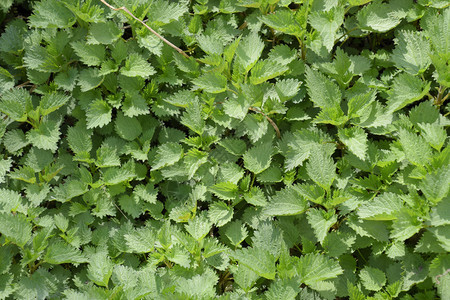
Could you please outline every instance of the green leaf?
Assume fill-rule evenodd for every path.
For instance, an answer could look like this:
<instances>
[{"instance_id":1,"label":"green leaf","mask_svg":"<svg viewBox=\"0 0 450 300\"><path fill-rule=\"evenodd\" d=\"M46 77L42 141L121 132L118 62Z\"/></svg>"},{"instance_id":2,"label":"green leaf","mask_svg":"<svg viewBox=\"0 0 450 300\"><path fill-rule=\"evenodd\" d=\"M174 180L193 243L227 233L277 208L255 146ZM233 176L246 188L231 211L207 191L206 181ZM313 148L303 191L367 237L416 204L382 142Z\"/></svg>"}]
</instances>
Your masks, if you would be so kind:
<instances>
[{"instance_id":1,"label":"green leaf","mask_svg":"<svg viewBox=\"0 0 450 300\"><path fill-rule=\"evenodd\" d=\"M357 19L362 29L378 32L386 32L397 26L401 22L401 18L404 16L404 12L402 11L400 7L395 7L394 1L391 3L384 3L380 0L375 0L368 5L359 10L357 14Z\"/></svg>"},{"instance_id":2,"label":"green leaf","mask_svg":"<svg viewBox=\"0 0 450 300\"><path fill-rule=\"evenodd\" d=\"M322 43L330 53L334 45L337 35L337 31L343 23L345 10L342 6L334 7L327 11L313 12L309 17L309 22L313 28L318 31L321 38Z\"/></svg>"},{"instance_id":3,"label":"green leaf","mask_svg":"<svg viewBox=\"0 0 450 300\"><path fill-rule=\"evenodd\" d=\"M105 59L105 47L101 45L97 45L87 44L81 41L72 42L71 45L77 55L83 63L89 66L100 66Z\"/></svg>"},{"instance_id":4,"label":"green leaf","mask_svg":"<svg viewBox=\"0 0 450 300\"><path fill-rule=\"evenodd\" d=\"M246 202L251 204L255 206L261 206L263 207L267 205L267 201L266 197L262 191L259 187L255 186L256 187L252 187L248 192L244 194L244 198Z\"/></svg>"},{"instance_id":5,"label":"green leaf","mask_svg":"<svg viewBox=\"0 0 450 300\"><path fill-rule=\"evenodd\" d=\"M368 148L368 139L367 134L362 128L358 127L349 127L351 128L338 129L338 133L339 139L343 142L345 146L347 146L352 153L362 160L365 160Z\"/></svg>"},{"instance_id":6,"label":"green leaf","mask_svg":"<svg viewBox=\"0 0 450 300\"><path fill-rule=\"evenodd\" d=\"M253 67L250 78L250 82L254 85L258 85L268 80L276 77L281 75L289 70L288 66L284 65L269 59L267 60L260 61Z\"/></svg>"},{"instance_id":7,"label":"green leaf","mask_svg":"<svg viewBox=\"0 0 450 300\"><path fill-rule=\"evenodd\" d=\"M78 70L74 68L69 67L66 71L59 72L55 77L54 79L54 83L60 88L66 91L72 91L75 87L77 82L78 76Z\"/></svg>"},{"instance_id":8,"label":"green leaf","mask_svg":"<svg viewBox=\"0 0 450 300\"><path fill-rule=\"evenodd\" d=\"M130 118L125 116L121 113L118 113L115 122L115 129L118 135L122 138L128 141L132 141L134 140L141 135L142 131L142 127L138 120L135 118Z\"/></svg>"},{"instance_id":9,"label":"green leaf","mask_svg":"<svg viewBox=\"0 0 450 300\"><path fill-rule=\"evenodd\" d=\"M297 283L295 279L286 279L282 280L278 280L273 282L270 286L268 290L264 295L265 295L266 299L270 300L285 299L296 299L296 297L300 291L300 288Z\"/></svg>"},{"instance_id":10,"label":"green leaf","mask_svg":"<svg viewBox=\"0 0 450 300\"><path fill-rule=\"evenodd\" d=\"M239 245L245 240L248 235L248 231L245 225L246 224L243 224L241 220L236 220L226 225L225 235L229 240L231 244L235 247L240 247Z\"/></svg>"},{"instance_id":11,"label":"green leaf","mask_svg":"<svg viewBox=\"0 0 450 300\"><path fill-rule=\"evenodd\" d=\"M120 166L120 159L115 148L112 147L107 145L102 145L101 147L97 149L96 154L97 154L97 158L95 162L96 166L100 168L110 167L115 166Z\"/></svg>"},{"instance_id":12,"label":"green leaf","mask_svg":"<svg viewBox=\"0 0 450 300\"><path fill-rule=\"evenodd\" d=\"M53 239L47 248L46 252L43 258L44 261L51 264L77 263L85 263L89 261L81 252L81 251L68 244L60 239Z\"/></svg>"},{"instance_id":13,"label":"green leaf","mask_svg":"<svg viewBox=\"0 0 450 300\"><path fill-rule=\"evenodd\" d=\"M258 248L246 248L237 250L230 254L231 256L241 264L247 267L252 270L258 275L267 279L272 280L275 278L276 273L275 258L269 251Z\"/></svg>"},{"instance_id":14,"label":"green leaf","mask_svg":"<svg viewBox=\"0 0 450 300\"><path fill-rule=\"evenodd\" d=\"M295 18L294 13L291 9L278 9L273 13L261 16L260 18L263 23L272 28L276 30L287 34L295 36L300 37L304 34L304 28L302 29L300 25Z\"/></svg>"},{"instance_id":15,"label":"green leaf","mask_svg":"<svg viewBox=\"0 0 450 300\"><path fill-rule=\"evenodd\" d=\"M5 213L0 213L0 233L13 243L22 248L31 238L32 226L30 222L21 214L14 215L9 212Z\"/></svg>"},{"instance_id":16,"label":"green leaf","mask_svg":"<svg viewBox=\"0 0 450 300\"><path fill-rule=\"evenodd\" d=\"M433 48L437 53L445 55L449 58L450 48L450 32L448 24L450 23L450 10L446 9L441 10L443 11L433 10L427 10L423 18L421 18L420 23L421 26L424 30L425 34L430 40Z\"/></svg>"},{"instance_id":17,"label":"green leaf","mask_svg":"<svg viewBox=\"0 0 450 300\"><path fill-rule=\"evenodd\" d=\"M72 12L61 2L54 0L43 0L35 4L34 11L33 9L34 14L29 17L30 26L38 28L66 28L70 27L75 23L76 19Z\"/></svg>"},{"instance_id":18,"label":"green leaf","mask_svg":"<svg viewBox=\"0 0 450 300\"><path fill-rule=\"evenodd\" d=\"M374 102L376 98L376 91L372 90L372 91L365 93L358 94L348 100L348 117L353 118L361 116L366 108L368 108L370 104Z\"/></svg>"},{"instance_id":19,"label":"green leaf","mask_svg":"<svg viewBox=\"0 0 450 300\"><path fill-rule=\"evenodd\" d=\"M108 168L103 175L103 180L106 185L115 185L120 183L129 181L136 177L137 175L136 173L134 161L130 160L130 161L126 163L121 167L116 167Z\"/></svg>"},{"instance_id":20,"label":"green leaf","mask_svg":"<svg viewBox=\"0 0 450 300\"><path fill-rule=\"evenodd\" d=\"M58 148L58 142L60 138L60 126L59 122L47 119L47 120L42 121L38 128L32 129L27 132L26 137L27 141L38 148L46 150L50 150L54 153Z\"/></svg>"},{"instance_id":21,"label":"green leaf","mask_svg":"<svg viewBox=\"0 0 450 300\"><path fill-rule=\"evenodd\" d=\"M317 106L323 108L330 108L335 107L339 105L341 101L341 93L338 86L333 82L318 71L314 70L309 67L306 67L306 84L308 89L308 93L312 102Z\"/></svg>"},{"instance_id":22,"label":"green leaf","mask_svg":"<svg viewBox=\"0 0 450 300\"><path fill-rule=\"evenodd\" d=\"M360 271L359 276L365 288L372 291L377 291L381 289L386 283L386 277L384 273L379 269L367 266L365 268Z\"/></svg>"},{"instance_id":23,"label":"green leaf","mask_svg":"<svg viewBox=\"0 0 450 300\"><path fill-rule=\"evenodd\" d=\"M325 190L329 191L331 186L333 182L337 176L336 171L336 166L333 159L328 155L320 148L315 151L311 152L309 159L306 165L306 170L308 175L311 179Z\"/></svg>"},{"instance_id":24,"label":"green leaf","mask_svg":"<svg viewBox=\"0 0 450 300\"><path fill-rule=\"evenodd\" d=\"M0 111L8 116L14 120L19 122L23 122L27 120L27 113L33 109L33 106L31 100L31 96L27 90L21 88L19 89L12 89L6 92L1 95L0 107Z\"/></svg>"},{"instance_id":25,"label":"green leaf","mask_svg":"<svg viewBox=\"0 0 450 300\"><path fill-rule=\"evenodd\" d=\"M265 143L251 148L243 155L244 163L244 167L255 174L259 174L260 173L269 167L271 162L271 158L273 154L273 149L272 145L268 143Z\"/></svg>"},{"instance_id":26,"label":"green leaf","mask_svg":"<svg viewBox=\"0 0 450 300\"><path fill-rule=\"evenodd\" d=\"M426 165L431 157L432 153L432 149L424 139L420 136L416 135L416 134L405 129L400 129L398 133L399 135L399 140L407 159L413 164L419 166Z\"/></svg>"},{"instance_id":27,"label":"green leaf","mask_svg":"<svg viewBox=\"0 0 450 300\"><path fill-rule=\"evenodd\" d=\"M444 144L447 138L447 134L445 129L442 126L435 123L432 124L428 123L419 123L418 125L422 131L421 134L429 144L432 147L438 151L440 151Z\"/></svg>"},{"instance_id":28,"label":"green leaf","mask_svg":"<svg viewBox=\"0 0 450 300\"><path fill-rule=\"evenodd\" d=\"M225 139L220 140L218 144L223 147L226 151L234 155L239 156L243 155L244 154L247 147L245 142L241 139L227 138L223 138Z\"/></svg>"},{"instance_id":29,"label":"green leaf","mask_svg":"<svg viewBox=\"0 0 450 300\"><path fill-rule=\"evenodd\" d=\"M41 115L45 116L61 107L67 103L71 98L71 97L61 93L49 93L51 94L46 94L41 98L40 103L40 109Z\"/></svg>"},{"instance_id":30,"label":"green leaf","mask_svg":"<svg viewBox=\"0 0 450 300\"><path fill-rule=\"evenodd\" d=\"M221 93L225 91L227 87L227 81L226 77L218 73L213 72L215 73L210 72L210 73L203 74L203 75L193 80L192 83L196 85L198 88L210 93Z\"/></svg>"},{"instance_id":31,"label":"green leaf","mask_svg":"<svg viewBox=\"0 0 450 300\"><path fill-rule=\"evenodd\" d=\"M202 107L198 100L196 101L192 101L191 105L189 105L186 109L186 111L181 118L181 123L186 126L197 134L202 135L205 127L205 122L203 119L202 111Z\"/></svg>"},{"instance_id":32,"label":"green leaf","mask_svg":"<svg viewBox=\"0 0 450 300\"><path fill-rule=\"evenodd\" d=\"M124 115L131 118L136 116L148 114L149 113L149 109L147 103L147 101L138 93L132 93L134 94L126 95L126 97L122 107L122 111L124 112Z\"/></svg>"},{"instance_id":33,"label":"green leaf","mask_svg":"<svg viewBox=\"0 0 450 300\"><path fill-rule=\"evenodd\" d=\"M321 144L323 145L327 140L332 139L322 132L317 130L310 130L304 129L300 131L296 131L292 134L291 132L284 134L282 139L280 143L279 142L281 153L286 157L285 164L285 169L289 171L298 166L303 164L304 161L310 156L311 150L313 150ZM325 146L330 155L334 152L334 146L331 144L327 144L329 145Z\"/></svg>"},{"instance_id":34,"label":"green leaf","mask_svg":"<svg viewBox=\"0 0 450 300\"><path fill-rule=\"evenodd\" d=\"M86 92L93 89L97 87L103 82L104 78L104 77L99 74L99 70L97 69L92 68L88 68L81 71L80 71L78 80L78 84L80 87L82 92Z\"/></svg>"},{"instance_id":35,"label":"green leaf","mask_svg":"<svg viewBox=\"0 0 450 300\"><path fill-rule=\"evenodd\" d=\"M236 184L229 182L221 182L209 188L209 190L215 194L218 198L225 200L232 200L236 198L238 194L238 187Z\"/></svg>"},{"instance_id":36,"label":"green leaf","mask_svg":"<svg viewBox=\"0 0 450 300\"><path fill-rule=\"evenodd\" d=\"M152 184L148 184L146 185L138 185L134 188L133 195L149 203L155 203L157 202L157 198L158 190L155 189Z\"/></svg>"},{"instance_id":37,"label":"green leaf","mask_svg":"<svg viewBox=\"0 0 450 300\"><path fill-rule=\"evenodd\" d=\"M419 78L415 76L411 75L407 73L400 73L394 80L391 88L389 91L390 96L387 103L387 109L389 113L399 110L408 105L423 98L429 92L430 88L431 82L426 83Z\"/></svg>"},{"instance_id":38,"label":"green leaf","mask_svg":"<svg viewBox=\"0 0 450 300\"><path fill-rule=\"evenodd\" d=\"M156 155L152 166L152 170L156 170L161 168L167 166L173 165L181 159L183 155L183 149L181 145L177 143L166 143L164 144L159 146L156 152Z\"/></svg>"},{"instance_id":39,"label":"green leaf","mask_svg":"<svg viewBox=\"0 0 450 300\"><path fill-rule=\"evenodd\" d=\"M120 73L128 77L138 77L146 78L156 73L156 72L149 62L145 60L142 56L137 53L132 53L126 58L125 66L120 69Z\"/></svg>"},{"instance_id":40,"label":"green leaf","mask_svg":"<svg viewBox=\"0 0 450 300\"><path fill-rule=\"evenodd\" d=\"M326 211L322 209L310 209L307 213L307 219L313 230L318 241L322 244L331 226L333 226L337 221L337 216L333 210Z\"/></svg>"},{"instance_id":41,"label":"green leaf","mask_svg":"<svg viewBox=\"0 0 450 300\"><path fill-rule=\"evenodd\" d=\"M0 94L3 94L4 92L13 88L15 83L14 78L14 76L10 74L7 70L1 67L0 68ZM1 39L0 41L1 43Z\"/></svg>"},{"instance_id":42,"label":"green leaf","mask_svg":"<svg viewBox=\"0 0 450 300\"><path fill-rule=\"evenodd\" d=\"M448 194L450 189L450 165L445 165L436 170L432 172L427 174L424 179L420 182L419 186L422 191L427 199L432 202L435 203L442 201Z\"/></svg>"},{"instance_id":43,"label":"green leaf","mask_svg":"<svg viewBox=\"0 0 450 300\"><path fill-rule=\"evenodd\" d=\"M170 23L178 19L186 13L188 8L186 3L173 3L162 0L157 0L152 3L152 8L149 12L149 19L155 24L159 26Z\"/></svg>"},{"instance_id":44,"label":"green leaf","mask_svg":"<svg viewBox=\"0 0 450 300\"><path fill-rule=\"evenodd\" d=\"M386 223L381 221L376 221L359 219L356 215L352 214L348 219L348 223L349 227L353 229L358 235L365 237L371 237L379 241L385 242L389 240L389 232Z\"/></svg>"},{"instance_id":45,"label":"green leaf","mask_svg":"<svg viewBox=\"0 0 450 300\"><path fill-rule=\"evenodd\" d=\"M343 271L338 262L334 260L329 258L324 255L316 253L308 253L308 254L301 256L296 267L300 276L302 282L308 285L313 284L329 279L335 278L339 275L343 273Z\"/></svg>"},{"instance_id":46,"label":"green leaf","mask_svg":"<svg viewBox=\"0 0 450 300\"><path fill-rule=\"evenodd\" d=\"M12 161L13 162L11 158L6 158L8 159L1 159L0 162L0 184L3 183L4 183L6 174L8 173L12 165Z\"/></svg>"},{"instance_id":47,"label":"green leaf","mask_svg":"<svg viewBox=\"0 0 450 300\"><path fill-rule=\"evenodd\" d=\"M87 40L89 44L101 44L108 45L112 44L121 37L123 33L121 29L119 28L118 24L112 21L107 21L105 22L100 22L91 24L88 35Z\"/></svg>"},{"instance_id":48,"label":"green leaf","mask_svg":"<svg viewBox=\"0 0 450 300\"><path fill-rule=\"evenodd\" d=\"M380 195L376 197L372 200L364 202L358 209L357 213L359 217L363 219L374 220L394 220L397 218L396 215L403 207L403 202L400 198L398 194L388 192Z\"/></svg>"},{"instance_id":49,"label":"green leaf","mask_svg":"<svg viewBox=\"0 0 450 300\"><path fill-rule=\"evenodd\" d=\"M233 211L232 207L230 207L225 203L221 201L218 201L211 204L208 211L208 216L211 221L218 227L221 227L231 221L233 217Z\"/></svg>"},{"instance_id":50,"label":"green leaf","mask_svg":"<svg viewBox=\"0 0 450 300\"><path fill-rule=\"evenodd\" d=\"M89 152L91 151L92 147L92 141L91 134L92 136L92 131L86 129L84 125L80 122L74 127L70 127L67 132L67 140L72 151L76 154L84 156L89 156Z\"/></svg>"},{"instance_id":51,"label":"green leaf","mask_svg":"<svg viewBox=\"0 0 450 300\"><path fill-rule=\"evenodd\" d=\"M248 72L256 63L261 55L264 48L264 43L259 37L257 31L253 32L246 37L240 42L236 51L236 62L242 66L244 73L248 73Z\"/></svg>"},{"instance_id":52,"label":"green leaf","mask_svg":"<svg viewBox=\"0 0 450 300\"><path fill-rule=\"evenodd\" d=\"M395 40L396 47L393 51L392 60L397 66L399 68L413 75L420 74L426 71L426 70L431 63L430 53L431 51L429 42L424 35L423 32L417 31L412 31L400 30L396 39Z\"/></svg>"},{"instance_id":53,"label":"green leaf","mask_svg":"<svg viewBox=\"0 0 450 300\"><path fill-rule=\"evenodd\" d=\"M281 101L284 102L288 100L297 95L298 92L301 84L301 82L296 79L290 78L288 79L278 80L275 86L275 89Z\"/></svg>"},{"instance_id":54,"label":"green leaf","mask_svg":"<svg viewBox=\"0 0 450 300\"><path fill-rule=\"evenodd\" d=\"M294 187L288 187L277 192L271 199L269 203L264 207L263 212L264 214L269 216L296 215L301 213L305 211L308 207L308 202Z\"/></svg>"},{"instance_id":55,"label":"green leaf","mask_svg":"<svg viewBox=\"0 0 450 300\"><path fill-rule=\"evenodd\" d=\"M108 287L108 283L113 271L114 264L110 257L108 256L108 252L105 250L101 250L89 257L89 265L87 269L87 277L91 280L97 285L101 286Z\"/></svg>"},{"instance_id":56,"label":"green leaf","mask_svg":"<svg viewBox=\"0 0 450 300\"><path fill-rule=\"evenodd\" d=\"M190 256L189 252L179 245L176 245L170 249L171 250L166 253L166 256L168 260L177 264L185 268L189 268L190 266Z\"/></svg>"},{"instance_id":57,"label":"green leaf","mask_svg":"<svg viewBox=\"0 0 450 300\"><path fill-rule=\"evenodd\" d=\"M208 234L211 228L212 224L212 222L206 217L202 215L197 215L194 219L190 219L186 225L185 226L186 231L192 236L195 240L200 241Z\"/></svg>"},{"instance_id":58,"label":"green leaf","mask_svg":"<svg viewBox=\"0 0 450 300\"><path fill-rule=\"evenodd\" d=\"M212 54L216 54L220 55L222 54L224 50L224 46L222 42L218 36L210 34L210 35L201 34L197 37L197 41L201 49L206 53L212 55Z\"/></svg>"},{"instance_id":59,"label":"green leaf","mask_svg":"<svg viewBox=\"0 0 450 300\"><path fill-rule=\"evenodd\" d=\"M249 99L245 96L241 94L237 95L233 95L229 97L228 98L223 104L224 112L229 116L236 119L243 120L247 115L249 109L251 105L250 99Z\"/></svg>"},{"instance_id":60,"label":"green leaf","mask_svg":"<svg viewBox=\"0 0 450 300\"><path fill-rule=\"evenodd\" d=\"M404 208L396 214L396 220L394 220L390 237L399 241L403 241L409 238L418 232L422 227L422 222L417 212L411 210L411 209Z\"/></svg>"},{"instance_id":61,"label":"green leaf","mask_svg":"<svg viewBox=\"0 0 450 300\"><path fill-rule=\"evenodd\" d=\"M151 229L147 227L135 229L128 233L124 235L126 242L127 246L132 252L137 253L148 253L153 251L155 244L156 238L156 234Z\"/></svg>"},{"instance_id":62,"label":"green leaf","mask_svg":"<svg viewBox=\"0 0 450 300\"><path fill-rule=\"evenodd\" d=\"M97 127L102 127L110 123L111 121L112 108L110 106L106 101L99 99L95 99L89 106L86 113L87 128L89 129Z\"/></svg>"},{"instance_id":63,"label":"green leaf","mask_svg":"<svg viewBox=\"0 0 450 300\"><path fill-rule=\"evenodd\" d=\"M36 178L34 169L30 167L26 166L23 166L19 168L14 170L15 171L10 172L9 177L13 179L21 180L25 182L33 184L36 183Z\"/></svg>"},{"instance_id":64,"label":"green leaf","mask_svg":"<svg viewBox=\"0 0 450 300\"><path fill-rule=\"evenodd\" d=\"M217 283L219 279L215 272L209 269L205 269L207 270L199 274L195 275L188 279L181 277L176 281L176 289L181 295L185 295L189 299L194 299L207 298L211 299L216 297L216 293L215 288Z\"/></svg>"}]
</instances>

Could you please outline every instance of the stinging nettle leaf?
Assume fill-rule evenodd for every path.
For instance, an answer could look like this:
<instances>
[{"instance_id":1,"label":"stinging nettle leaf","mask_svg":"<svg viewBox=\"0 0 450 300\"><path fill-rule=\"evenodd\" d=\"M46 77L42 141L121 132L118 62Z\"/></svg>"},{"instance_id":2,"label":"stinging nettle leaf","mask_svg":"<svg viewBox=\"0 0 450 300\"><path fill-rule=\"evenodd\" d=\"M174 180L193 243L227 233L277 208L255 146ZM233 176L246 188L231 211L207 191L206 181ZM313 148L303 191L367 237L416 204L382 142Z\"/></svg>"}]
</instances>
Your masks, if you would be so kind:
<instances>
[{"instance_id":1,"label":"stinging nettle leaf","mask_svg":"<svg viewBox=\"0 0 450 300\"><path fill-rule=\"evenodd\" d=\"M277 192L271 199L269 203L263 208L263 214L270 216L280 216L295 215L300 214L305 211L309 207L308 202L298 191L298 190L292 187L288 187Z\"/></svg>"},{"instance_id":2,"label":"stinging nettle leaf","mask_svg":"<svg viewBox=\"0 0 450 300\"><path fill-rule=\"evenodd\" d=\"M55 0L45 0L36 3L34 9L34 14L29 17L31 27L42 28L66 28L71 26L75 23L76 19L74 15L62 2Z\"/></svg>"},{"instance_id":3,"label":"stinging nettle leaf","mask_svg":"<svg viewBox=\"0 0 450 300\"><path fill-rule=\"evenodd\" d=\"M261 55L264 48L264 42L259 38L258 34L255 30L254 32L250 34L241 41L238 46L236 52L236 62L240 64L243 68L246 74L256 63Z\"/></svg>"},{"instance_id":4,"label":"stinging nettle leaf","mask_svg":"<svg viewBox=\"0 0 450 300\"><path fill-rule=\"evenodd\" d=\"M71 98L70 96L60 93L49 93L51 94L46 94L41 98L40 105L40 110L42 115L45 116L61 107L67 103Z\"/></svg>"},{"instance_id":5,"label":"stinging nettle leaf","mask_svg":"<svg viewBox=\"0 0 450 300\"><path fill-rule=\"evenodd\" d=\"M379 269L367 266L365 268L360 271L359 276L365 288L369 290L376 291L380 290L385 284L386 282L386 277L384 273Z\"/></svg>"},{"instance_id":6,"label":"stinging nettle leaf","mask_svg":"<svg viewBox=\"0 0 450 300\"><path fill-rule=\"evenodd\" d=\"M338 86L333 82L318 71L314 70L307 66L306 71L306 84L308 89L308 93L312 102L317 106L323 108L330 108L335 107L339 105L341 101L341 93Z\"/></svg>"},{"instance_id":7,"label":"stinging nettle leaf","mask_svg":"<svg viewBox=\"0 0 450 300\"><path fill-rule=\"evenodd\" d=\"M431 82L424 82L419 78L415 76L411 75L407 73L400 73L394 80L391 89L389 92L390 96L387 103L387 109L389 113L399 110L408 105L416 101L421 99L429 92L430 88Z\"/></svg>"},{"instance_id":8,"label":"stinging nettle leaf","mask_svg":"<svg viewBox=\"0 0 450 300\"><path fill-rule=\"evenodd\" d=\"M359 158L365 160L366 155L368 148L368 137L366 132L362 128L358 127L349 127L351 128L339 129L338 134L339 138L349 149L349 150Z\"/></svg>"},{"instance_id":9,"label":"stinging nettle leaf","mask_svg":"<svg viewBox=\"0 0 450 300\"><path fill-rule=\"evenodd\" d=\"M97 99L91 103L86 113L87 127L89 129L97 127L102 127L110 123L111 121L112 108L110 106L105 100Z\"/></svg>"},{"instance_id":10,"label":"stinging nettle leaf","mask_svg":"<svg viewBox=\"0 0 450 300\"><path fill-rule=\"evenodd\" d=\"M19 247L23 248L26 243L31 239L32 225L22 214L14 215L9 212L5 213L0 213L0 233L12 242L19 246Z\"/></svg>"},{"instance_id":11,"label":"stinging nettle leaf","mask_svg":"<svg viewBox=\"0 0 450 300\"><path fill-rule=\"evenodd\" d=\"M318 31L321 37L322 43L330 53L334 45L337 35L336 31L339 29L343 22L345 12L343 6L338 7L334 7L328 11L313 12L309 17L309 21L312 27Z\"/></svg>"},{"instance_id":12,"label":"stinging nettle leaf","mask_svg":"<svg viewBox=\"0 0 450 300\"><path fill-rule=\"evenodd\" d=\"M327 211L320 209L310 209L307 213L307 219L313 230L318 241L322 244L331 226L333 226L337 221L337 216L333 210Z\"/></svg>"},{"instance_id":13,"label":"stinging nettle leaf","mask_svg":"<svg viewBox=\"0 0 450 300\"><path fill-rule=\"evenodd\" d=\"M105 57L105 47L101 45L91 45L81 41L72 42L71 45L75 52L82 62L89 66L98 66L104 61Z\"/></svg>"},{"instance_id":14,"label":"stinging nettle leaf","mask_svg":"<svg viewBox=\"0 0 450 300\"><path fill-rule=\"evenodd\" d=\"M144 59L140 54L136 53L131 53L127 58L124 66L120 69L120 73L128 77L138 77L146 78L156 73L156 72L149 62Z\"/></svg>"},{"instance_id":15,"label":"stinging nettle leaf","mask_svg":"<svg viewBox=\"0 0 450 300\"><path fill-rule=\"evenodd\" d=\"M430 52L430 46L429 42L424 35L423 32L417 31L412 31L400 30L398 36L395 40L396 46L393 51L392 60L398 67L413 75L420 74L426 71L426 70L431 63Z\"/></svg>"},{"instance_id":16,"label":"stinging nettle leaf","mask_svg":"<svg viewBox=\"0 0 450 300\"><path fill-rule=\"evenodd\" d=\"M309 159L306 165L306 170L310 178L316 183L320 186L328 192L333 182L337 176L336 171L336 166L333 159L329 156L320 148L311 152Z\"/></svg>"},{"instance_id":17,"label":"stinging nettle leaf","mask_svg":"<svg viewBox=\"0 0 450 300\"><path fill-rule=\"evenodd\" d=\"M401 9L397 7L393 4L388 3L384 3L380 0L375 0L357 12L357 19L362 29L374 31L379 32L386 32L397 26L401 22L401 18L406 15Z\"/></svg>"},{"instance_id":18,"label":"stinging nettle leaf","mask_svg":"<svg viewBox=\"0 0 450 300\"><path fill-rule=\"evenodd\" d=\"M420 136L416 135L416 134L405 129L400 129L398 133L399 133L399 140L401 144L407 159L413 164L418 166L422 166L427 164L432 154L432 150L428 143Z\"/></svg>"},{"instance_id":19,"label":"stinging nettle leaf","mask_svg":"<svg viewBox=\"0 0 450 300\"><path fill-rule=\"evenodd\" d=\"M221 93L225 91L227 87L227 81L226 77L218 73L210 73L212 72L204 74L203 75L197 78L192 81L198 88L202 89L207 92L212 93Z\"/></svg>"},{"instance_id":20,"label":"stinging nettle leaf","mask_svg":"<svg viewBox=\"0 0 450 300\"><path fill-rule=\"evenodd\" d=\"M276 270L275 262L276 260L275 258L269 251L258 248L245 248L243 249L234 251L231 255L234 258L241 264L249 268L254 271L258 275L267 279L273 280L275 278Z\"/></svg>"},{"instance_id":21,"label":"stinging nettle leaf","mask_svg":"<svg viewBox=\"0 0 450 300\"><path fill-rule=\"evenodd\" d=\"M273 154L273 147L270 143L265 143L258 146L255 146L251 148L243 155L244 163L245 168L252 172L256 174L260 173L269 167L271 162L271 158Z\"/></svg>"},{"instance_id":22,"label":"stinging nettle leaf","mask_svg":"<svg viewBox=\"0 0 450 300\"><path fill-rule=\"evenodd\" d=\"M182 157L184 152L182 146L177 143L166 143L159 146L156 152L156 155L152 166L152 170L156 170L166 166L172 165L179 161Z\"/></svg>"},{"instance_id":23,"label":"stinging nettle leaf","mask_svg":"<svg viewBox=\"0 0 450 300\"><path fill-rule=\"evenodd\" d=\"M118 113L115 122L115 129L118 135L122 138L126 140L131 141L135 139L141 135L142 131L142 127L139 121L135 118L130 118L125 116L121 113Z\"/></svg>"},{"instance_id":24,"label":"stinging nettle leaf","mask_svg":"<svg viewBox=\"0 0 450 300\"><path fill-rule=\"evenodd\" d=\"M296 267L301 277L302 282L308 285L320 282L321 281L329 279L334 278L343 273L343 271L338 262L334 260L329 258L324 255L316 253L308 253L308 254L301 256Z\"/></svg>"}]
</instances>

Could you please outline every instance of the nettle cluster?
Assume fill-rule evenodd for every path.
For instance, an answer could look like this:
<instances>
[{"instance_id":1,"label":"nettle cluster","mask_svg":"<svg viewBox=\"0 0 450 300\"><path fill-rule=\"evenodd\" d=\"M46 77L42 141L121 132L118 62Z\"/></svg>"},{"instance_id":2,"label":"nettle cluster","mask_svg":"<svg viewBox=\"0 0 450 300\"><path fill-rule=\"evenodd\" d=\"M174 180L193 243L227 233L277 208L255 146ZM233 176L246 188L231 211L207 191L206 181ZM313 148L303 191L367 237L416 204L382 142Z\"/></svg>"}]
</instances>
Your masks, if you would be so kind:
<instances>
[{"instance_id":1,"label":"nettle cluster","mask_svg":"<svg viewBox=\"0 0 450 300\"><path fill-rule=\"evenodd\" d=\"M406 299L450 299L450 150L448 144L450 67L450 8L446 0L235 0L110 0L65 0L15 1L2 1L0 52L0 299Z\"/></svg>"}]
</instances>

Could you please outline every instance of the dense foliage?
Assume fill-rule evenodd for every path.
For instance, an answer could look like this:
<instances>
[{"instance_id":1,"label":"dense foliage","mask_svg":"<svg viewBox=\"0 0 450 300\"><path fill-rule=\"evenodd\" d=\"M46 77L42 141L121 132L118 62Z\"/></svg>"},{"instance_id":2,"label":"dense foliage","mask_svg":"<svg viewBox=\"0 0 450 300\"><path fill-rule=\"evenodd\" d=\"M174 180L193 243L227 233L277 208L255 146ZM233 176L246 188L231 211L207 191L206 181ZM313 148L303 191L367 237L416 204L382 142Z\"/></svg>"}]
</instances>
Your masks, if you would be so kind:
<instances>
[{"instance_id":1,"label":"dense foliage","mask_svg":"<svg viewBox=\"0 0 450 300\"><path fill-rule=\"evenodd\" d=\"M195 0L112 0L107 3L127 10L113 10L99 0L63 0L17 1L1 1L0 85L0 299L369 299L450 299L450 149L448 145L450 68L450 8L447 0ZM133 16L173 43L173 47L162 41Z\"/></svg>"}]
</instances>

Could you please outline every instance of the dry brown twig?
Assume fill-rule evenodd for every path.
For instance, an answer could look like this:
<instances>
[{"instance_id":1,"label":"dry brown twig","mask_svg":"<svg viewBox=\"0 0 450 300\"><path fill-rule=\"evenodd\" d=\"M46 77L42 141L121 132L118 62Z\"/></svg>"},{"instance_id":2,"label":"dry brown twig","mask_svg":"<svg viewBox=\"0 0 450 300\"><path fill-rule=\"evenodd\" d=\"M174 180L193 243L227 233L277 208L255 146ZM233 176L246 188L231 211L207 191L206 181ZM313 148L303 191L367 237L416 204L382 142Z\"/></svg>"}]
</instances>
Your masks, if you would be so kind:
<instances>
[{"instance_id":1,"label":"dry brown twig","mask_svg":"<svg viewBox=\"0 0 450 300\"><path fill-rule=\"evenodd\" d=\"M254 107L249 107L249 111L250 110L254 111L263 115L272 126L275 130L278 138L281 138L281 134L279 129L278 127L272 119L265 114L265 113Z\"/></svg>"},{"instance_id":2,"label":"dry brown twig","mask_svg":"<svg viewBox=\"0 0 450 300\"><path fill-rule=\"evenodd\" d=\"M116 8L104 0L100 0L101 2L111 9L115 11L123 10L125 12L129 15L134 19L143 25L151 32L168 45L187 58L191 57L188 55L182 50L173 44L158 33L146 24L146 23L135 16L124 6ZM278 138L282 137L281 136L279 129L273 120L264 113L258 109L253 107L251 107L248 109L254 111L263 115L272 126L275 130Z\"/></svg>"},{"instance_id":3,"label":"dry brown twig","mask_svg":"<svg viewBox=\"0 0 450 300\"><path fill-rule=\"evenodd\" d=\"M150 27L144 22L138 18L132 13L124 6L116 8L104 0L100 0L101 2L111 9L115 11L123 10L125 12L148 29L151 32L155 35L165 43L174 49L179 53L183 55L184 57L189 58L190 56L188 55L182 50L173 44L158 33Z\"/></svg>"}]
</instances>

